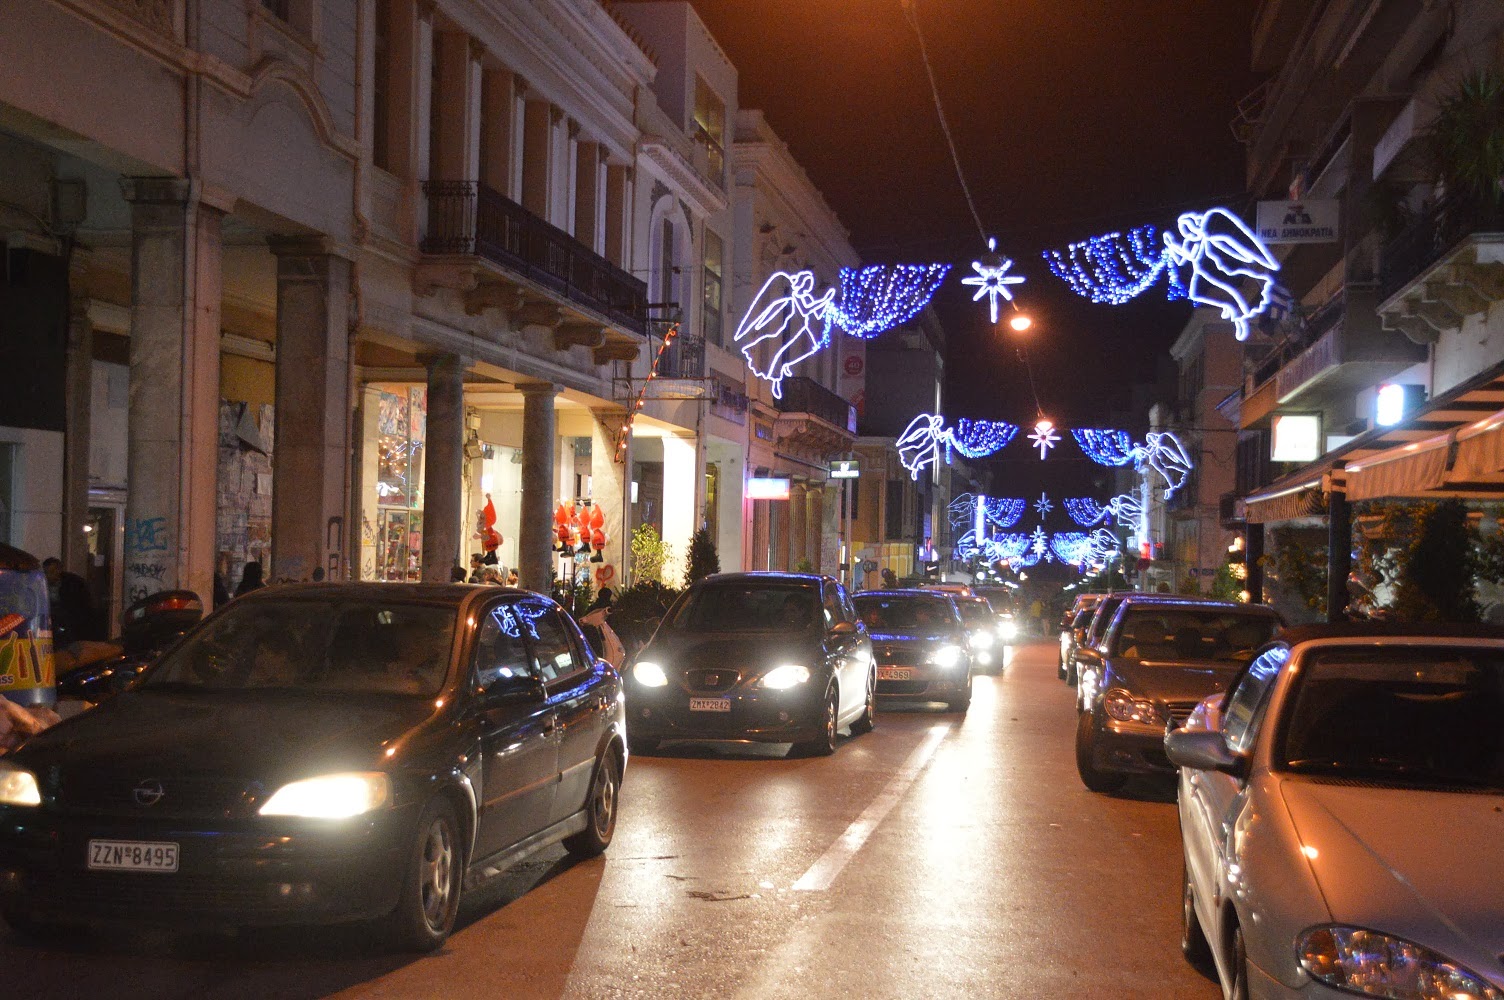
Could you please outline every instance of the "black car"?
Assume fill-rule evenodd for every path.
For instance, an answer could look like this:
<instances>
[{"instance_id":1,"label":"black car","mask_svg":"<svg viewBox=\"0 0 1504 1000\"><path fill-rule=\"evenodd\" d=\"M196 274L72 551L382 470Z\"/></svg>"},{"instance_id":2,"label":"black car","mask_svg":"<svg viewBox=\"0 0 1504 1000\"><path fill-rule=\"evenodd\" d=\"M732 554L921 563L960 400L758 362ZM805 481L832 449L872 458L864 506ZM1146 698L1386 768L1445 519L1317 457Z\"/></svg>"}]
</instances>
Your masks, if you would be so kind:
<instances>
[{"instance_id":1,"label":"black car","mask_svg":"<svg viewBox=\"0 0 1504 1000\"><path fill-rule=\"evenodd\" d=\"M626 752L621 679L612 665L594 656L573 621L548 598L522 591L464 586L343 584L268 588L237 599L192 630L128 690L35 737L0 763L0 915L24 933L66 923L126 921L228 926L376 920L393 946L421 950L439 946L453 926L461 891L485 874L555 842L580 858L600 854L612 839Z\"/></svg>"},{"instance_id":2,"label":"black car","mask_svg":"<svg viewBox=\"0 0 1504 1000\"><path fill-rule=\"evenodd\" d=\"M1075 748L1079 777L1091 791L1114 791L1133 773L1175 773L1162 745L1167 728L1181 726L1203 699L1224 689L1282 624L1274 611L1266 606L1146 596L1123 599L1098 648L1079 658L1078 713Z\"/></svg>"},{"instance_id":3,"label":"black car","mask_svg":"<svg viewBox=\"0 0 1504 1000\"><path fill-rule=\"evenodd\" d=\"M779 743L792 743L796 753L829 754L835 750L838 730L849 725L853 733L865 733L874 727L876 674L871 644L844 588L829 577L790 573L726 573L700 579L677 600L626 674L633 751L650 751L669 739Z\"/></svg>"},{"instance_id":4,"label":"black car","mask_svg":"<svg viewBox=\"0 0 1504 1000\"><path fill-rule=\"evenodd\" d=\"M855 597L855 605L872 638L877 664L877 695L905 701L944 701L951 710L966 712L972 697L973 653L968 632L952 595L934 590L893 590L864 592Z\"/></svg>"}]
</instances>

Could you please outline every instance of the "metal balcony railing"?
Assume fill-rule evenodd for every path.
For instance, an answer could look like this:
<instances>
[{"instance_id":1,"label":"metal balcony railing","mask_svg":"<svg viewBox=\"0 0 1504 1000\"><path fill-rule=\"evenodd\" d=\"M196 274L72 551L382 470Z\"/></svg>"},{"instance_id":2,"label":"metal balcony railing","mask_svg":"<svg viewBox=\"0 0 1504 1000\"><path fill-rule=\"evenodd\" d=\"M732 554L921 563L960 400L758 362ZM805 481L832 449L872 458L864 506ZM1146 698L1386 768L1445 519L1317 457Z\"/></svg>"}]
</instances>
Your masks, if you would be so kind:
<instances>
[{"instance_id":1,"label":"metal balcony railing","mask_svg":"<svg viewBox=\"0 0 1504 1000\"><path fill-rule=\"evenodd\" d=\"M426 254L481 256L566 298L601 314L623 329L641 334L646 330L646 284L594 252L577 239L478 181L430 181L423 185L428 202L427 231L420 248Z\"/></svg>"},{"instance_id":2,"label":"metal balcony railing","mask_svg":"<svg viewBox=\"0 0 1504 1000\"><path fill-rule=\"evenodd\" d=\"M1388 300L1422 272L1443 258L1467 237L1480 232L1504 232L1504 203L1491 205L1462 197L1442 198L1431 208L1416 218L1383 248L1380 272L1381 300Z\"/></svg>"},{"instance_id":3,"label":"metal balcony railing","mask_svg":"<svg viewBox=\"0 0 1504 1000\"><path fill-rule=\"evenodd\" d=\"M777 410L786 413L809 413L854 435L856 431L856 420L855 407L836 393L810 378L804 377L785 378L782 384L782 398L776 402Z\"/></svg>"},{"instance_id":4,"label":"metal balcony railing","mask_svg":"<svg viewBox=\"0 0 1504 1000\"><path fill-rule=\"evenodd\" d=\"M658 376L662 378L677 379L699 379L705 376L705 343L703 338L681 335L677 336L663 354L658 366Z\"/></svg>"}]
</instances>

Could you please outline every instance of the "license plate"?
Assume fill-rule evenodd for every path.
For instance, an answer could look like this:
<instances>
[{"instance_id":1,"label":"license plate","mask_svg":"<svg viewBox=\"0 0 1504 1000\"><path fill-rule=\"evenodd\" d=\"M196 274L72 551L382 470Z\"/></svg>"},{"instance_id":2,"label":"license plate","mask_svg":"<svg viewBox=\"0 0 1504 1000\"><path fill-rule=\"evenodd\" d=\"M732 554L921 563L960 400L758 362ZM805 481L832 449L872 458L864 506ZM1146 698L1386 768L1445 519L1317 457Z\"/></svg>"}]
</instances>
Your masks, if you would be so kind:
<instances>
[{"instance_id":1,"label":"license plate","mask_svg":"<svg viewBox=\"0 0 1504 1000\"><path fill-rule=\"evenodd\" d=\"M101 840L89 840L87 866L91 870L124 871L139 871L169 873L178 871L179 847L178 843Z\"/></svg>"},{"instance_id":2,"label":"license plate","mask_svg":"<svg viewBox=\"0 0 1504 1000\"><path fill-rule=\"evenodd\" d=\"M731 701L727 698L690 698L688 708L692 711L717 712L731 712Z\"/></svg>"},{"instance_id":3,"label":"license plate","mask_svg":"<svg viewBox=\"0 0 1504 1000\"><path fill-rule=\"evenodd\" d=\"M911 667L879 666L877 673L877 679L881 681L903 681L912 679L914 671Z\"/></svg>"}]
</instances>

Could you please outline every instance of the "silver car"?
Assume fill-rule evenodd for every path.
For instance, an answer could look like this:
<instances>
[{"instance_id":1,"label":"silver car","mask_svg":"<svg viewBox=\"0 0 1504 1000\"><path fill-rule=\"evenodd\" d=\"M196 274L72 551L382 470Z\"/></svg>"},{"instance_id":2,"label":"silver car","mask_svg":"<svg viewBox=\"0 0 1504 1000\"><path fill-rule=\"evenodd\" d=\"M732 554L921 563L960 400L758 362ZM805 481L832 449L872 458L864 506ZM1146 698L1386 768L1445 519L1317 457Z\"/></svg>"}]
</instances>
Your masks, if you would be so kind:
<instances>
[{"instance_id":1,"label":"silver car","mask_svg":"<svg viewBox=\"0 0 1504 1000\"><path fill-rule=\"evenodd\" d=\"M1499 890L1504 884L1504 629L1341 625L1289 629L1255 659L1223 697L1209 699L1165 739L1166 753L1179 768L1179 807L1184 853L1182 948L1192 960L1212 959L1227 998L1383 997L1398 1000L1504 998L1504 922Z\"/></svg>"}]
</instances>

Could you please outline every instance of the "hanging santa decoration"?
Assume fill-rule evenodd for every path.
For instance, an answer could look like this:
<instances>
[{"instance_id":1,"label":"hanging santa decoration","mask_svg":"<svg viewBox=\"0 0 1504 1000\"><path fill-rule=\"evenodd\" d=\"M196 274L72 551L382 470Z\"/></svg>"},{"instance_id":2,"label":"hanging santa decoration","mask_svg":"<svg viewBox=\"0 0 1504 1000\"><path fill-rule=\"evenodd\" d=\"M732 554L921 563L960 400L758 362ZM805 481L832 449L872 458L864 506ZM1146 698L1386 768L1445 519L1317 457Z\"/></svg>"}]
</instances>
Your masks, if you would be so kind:
<instances>
[{"instance_id":1,"label":"hanging santa decoration","mask_svg":"<svg viewBox=\"0 0 1504 1000\"><path fill-rule=\"evenodd\" d=\"M484 555L483 563L494 566L497 562L496 551L504 541L499 532L495 530L497 515L491 495L485 494L486 502L478 517L476 538L480 541Z\"/></svg>"}]
</instances>

